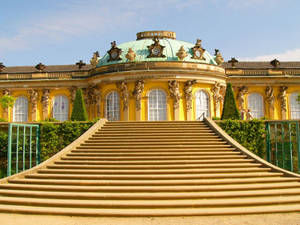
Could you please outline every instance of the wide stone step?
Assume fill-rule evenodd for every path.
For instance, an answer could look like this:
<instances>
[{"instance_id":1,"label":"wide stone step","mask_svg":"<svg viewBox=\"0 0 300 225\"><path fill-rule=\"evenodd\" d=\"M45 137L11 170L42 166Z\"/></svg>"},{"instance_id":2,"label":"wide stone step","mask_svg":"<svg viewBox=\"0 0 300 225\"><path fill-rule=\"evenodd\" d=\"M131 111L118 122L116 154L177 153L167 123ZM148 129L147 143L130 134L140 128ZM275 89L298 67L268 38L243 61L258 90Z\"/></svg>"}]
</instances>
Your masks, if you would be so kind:
<instances>
[{"instance_id":1,"label":"wide stone step","mask_svg":"<svg viewBox=\"0 0 300 225\"><path fill-rule=\"evenodd\" d=\"M231 172L233 173L227 173L205 174L206 173L200 174L183 174L185 175L177 174L159 174L151 175L147 174L139 175L121 175L113 174L109 175L105 174L101 175L95 174L96 175L90 174L89 175L83 174L78 175L72 174L31 174L25 175L25 178L44 179L66 179L89 180L148 180L181 179L205 179L228 178L233 178L266 177L275 177L282 176L282 173L268 172L257 172L237 173Z\"/></svg>"},{"instance_id":2,"label":"wide stone step","mask_svg":"<svg viewBox=\"0 0 300 225\"><path fill-rule=\"evenodd\" d=\"M224 207L198 207L187 207L169 208L147 209L113 209L103 208L91 209L87 208L83 209L71 207L56 208L52 207L28 206L11 206L6 204L0 205L0 211L6 213L22 213L26 214L47 215L51 214L52 215L80 216L87 216L100 217L105 216L112 217L128 217L171 216L202 216L225 215L239 215L250 214L273 213L299 212L300 204L293 203L295 204L271 205L256 206L233 207L228 206Z\"/></svg>"},{"instance_id":3,"label":"wide stone step","mask_svg":"<svg viewBox=\"0 0 300 225\"><path fill-rule=\"evenodd\" d=\"M110 153L102 152L78 152L78 150L73 150L72 153L66 154L66 156L85 156L89 157L94 156L122 156L126 157L131 156L197 156L216 155L240 155L241 153L237 151L225 151L205 152L114 152Z\"/></svg>"},{"instance_id":4,"label":"wide stone step","mask_svg":"<svg viewBox=\"0 0 300 225\"><path fill-rule=\"evenodd\" d=\"M136 135L141 133L144 134L151 134L155 135L166 134L172 133L177 135L186 134L196 134L201 135L201 134L205 135L214 134L214 132L210 130L197 130L185 129L177 128L179 129L165 130L142 130L144 131L136 130L119 130L103 130L93 133L96 134L113 134L132 135Z\"/></svg>"},{"instance_id":5,"label":"wide stone step","mask_svg":"<svg viewBox=\"0 0 300 225\"><path fill-rule=\"evenodd\" d=\"M94 160L59 160L54 162L55 164L59 164L88 165L169 165L174 164L178 165L183 164L191 164L195 163L202 164L204 163L209 164L207 163L215 164L222 163L220 164L227 163L240 163L255 162L255 160L253 159L225 159L221 158L223 159L215 159L207 160L209 159L200 160L196 160L192 159L188 160L161 160L157 161L149 160L141 160L121 161L114 161Z\"/></svg>"},{"instance_id":6,"label":"wide stone step","mask_svg":"<svg viewBox=\"0 0 300 225\"><path fill-rule=\"evenodd\" d=\"M177 186L179 187L187 185L201 186L206 185L213 185L218 186L238 184L256 184L267 183L271 184L275 182L285 183L288 182L300 182L300 178L290 177L263 177L249 178L226 178L206 179L202 179L182 180L178 179L162 180L68 180L46 179L28 179L30 178L8 179L9 183L14 184L29 184L52 185L66 185L87 186L141 186L160 186L158 187L167 186Z\"/></svg>"},{"instance_id":7,"label":"wide stone step","mask_svg":"<svg viewBox=\"0 0 300 225\"><path fill-rule=\"evenodd\" d=\"M95 170L87 169L52 169L48 168L46 169L40 169L36 172L43 174L96 174L100 175L101 174L106 175L111 174L115 175L119 175L142 174L152 175L161 174L190 174L213 173L231 173L242 172L246 173L253 172L264 172L271 171L271 169L269 168L231 168L207 169L185 169L153 170L149 169L137 170L111 170L105 169L107 170L93 169Z\"/></svg>"},{"instance_id":8,"label":"wide stone step","mask_svg":"<svg viewBox=\"0 0 300 225\"><path fill-rule=\"evenodd\" d=\"M208 127L159 127L161 128L153 127L130 127L132 128L124 127L105 127L105 126L100 130L97 132L121 131L132 132L130 131L139 132L161 132L176 131L180 130L180 132L188 131L189 132L209 132L212 130Z\"/></svg>"},{"instance_id":9,"label":"wide stone step","mask_svg":"<svg viewBox=\"0 0 300 225\"><path fill-rule=\"evenodd\" d=\"M112 142L118 141L122 142L124 141L128 141L141 142L157 140L162 141L175 141L173 140L182 141L208 141L212 140L217 141L224 141L219 137L210 136L204 137L194 137L184 136L186 137L179 136L175 138L173 138L169 136L150 136L146 137L136 136L118 137L104 136L98 137L92 137L87 140L90 141L114 141Z\"/></svg>"},{"instance_id":10,"label":"wide stone step","mask_svg":"<svg viewBox=\"0 0 300 225\"><path fill-rule=\"evenodd\" d=\"M178 140L174 139L174 140L165 141L161 140L149 141L131 141L119 141L111 140L107 141L101 140L87 140L82 144L95 145L106 146L106 145L110 146L121 145L121 146L128 145L132 146L135 145L141 145L139 146L146 145L182 145L186 146L193 145L207 145L214 144L212 145L221 144L227 144L227 142L226 141L218 140L195 140L191 141L183 140Z\"/></svg>"},{"instance_id":11,"label":"wide stone step","mask_svg":"<svg viewBox=\"0 0 300 225\"><path fill-rule=\"evenodd\" d=\"M101 156L103 157L97 156L69 156L61 157L62 160L98 160L115 161L119 161L138 160L173 160L171 159L178 160L186 160L191 159L195 160L200 159L198 160L213 159L240 159L247 158L247 156L245 155L209 155L195 156L191 155L189 156L168 156L167 158L164 156L117 156L109 157Z\"/></svg>"},{"instance_id":12,"label":"wide stone step","mask_svg":"<svg viewBox=\"0 0 300 225\"><path fill-rule=\"evenodd\" d=\"M242 202L244 197L254 197L277 196L278 200L283 196L296 195L292 197L300 197L300 188L290 188L288 189L277 189L273 190L269 189L261 190L253 190L231 191L219 191L209 192L205 191L191 192L186 193L170 192L143 192L134 193L128 192L121 193L115 192L100 192L96 193L92 192L84 193L86 192L61 192L53 191L49 192L45 191L25 190L8 190L0 189L0 196L24 197L31 198L45 198L66 199L79 200L77 199L108 200L131 200L135 199L137 200L160 199L158 200L164 199L168 200L175 199L202 199L200 198L209 199L228 198L237 199Z\"/></svg>"},{"instance_id":13,"label":"wide stone step","mask_svg":"<svg viewBox=\"0 0 300 225\"><path fill-rule=\"evenodd\" d=\"M91 138L122 138L126 139L141 138L173 138L182 138L180 139L189 138L197 138L201 139L210 138L220 138L219 136L214 133L208 133L210 134L204 133L200 133L196 134L194 133L190 133L184 132L186 133L179 133L181 134L175 133L135 133L131 133L127 135L125 135L121 133L117 133L107 134L109 133L95 134L91 135Z\"/></svg>"},{"instance_id":14,"label":"wide stone step","mask_svg":"<svg viewBox=\"0 0 300 225\"><path fill-rule=\"evenodd\" d=\"M283 204L291 204L300 203L300 196L285 196L278 199L272 196L265 196L263 197L258 197L254 199L247 197L243 198L243 200L237 199L226 198L222 199L193 199L159 200L150 200L146 201L130 200L125 201L115 200L79 200L81 199L76 200L54 199L41 198L37 199L31 199L19 197L4 197L0 199L0 204L15 205L41 206L52 207L67 207L95 209L99 208L122 209L139 209L144 208L153 209L162 208L160 209L169 208L174 208L185 207L189 208L206 207L225 207L229 205L233 207L244 206L258 206L262 205Z\"/></svg>"},{"instance_id":15,"label":"wide stone step","mask_svg":"<svg viewBox=\"0 0 300 225\"><path fill-rule=\"evenodd\" d=\"M157 144L145 145L139 144L141 145L133 145L131 146L130 144L126 145L125 144L121 145L116 145L116 146L112 144L110 145L105 145L105 146L93 144L82 143L78 148L83 147L87 147L90 149L125 149L130 147L130 149L153 149L157 148L162 149L160 148L168 149L185 148L195 148L199 149L208 148L214 149L213 148L217 149L228 148L232 148L232 146L228 144L221 144L223 143L217 144L191 144L187 145L183 144L177 144L160 145L158 142Z\"/></svg>"},{"instance_id":16,"label":"wide stone step","mask_svg":"<svg viewBox=\"0 0 300 225\"><path fill-rule=\"evenodd\" d=\"M48 165L47 168L56 169L108 169L112 169L125 170L132 169L130 170L149 169L155 170L168 169L195 169L204 168L202 169L211 168L247 168L260 167L263 165L259 163L230 163L208 164L204 164L206 163L199 164L195 164L189 163L191 164L167 165L115 165L58 165L56 164Z\"/></svg>"},{"instance_id":17,"label":"wide stone step","mask_svg":"<svg viewBox=\"0 0 300 225\"><path fill-rule=\"evenodd\" d=\"M300 188L300 182L274 182L272 183L257 183L237 184L205 185L193 185L171 186L142 186L135 185L127 186L119 186L115 185L105 186L93 186L83 185L79 186L71 185L52 185L30 184L16 184L18 183L10 184L6 184L0 185L0 189L21 190L51 191L70 192L120 192L179 192L202 191L228 191L251 190L264 190L268 189L272 190L277 189Z\"/></svg>"}]
</instances>

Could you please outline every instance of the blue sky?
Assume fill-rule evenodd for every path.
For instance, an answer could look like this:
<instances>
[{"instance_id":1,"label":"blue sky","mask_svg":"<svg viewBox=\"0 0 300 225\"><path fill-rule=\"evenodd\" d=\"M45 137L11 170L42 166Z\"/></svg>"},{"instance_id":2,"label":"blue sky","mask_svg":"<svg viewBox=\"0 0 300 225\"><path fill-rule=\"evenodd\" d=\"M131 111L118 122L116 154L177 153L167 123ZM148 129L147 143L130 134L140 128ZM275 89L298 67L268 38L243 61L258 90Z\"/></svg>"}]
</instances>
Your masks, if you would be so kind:
<instances>
[{"instance_id":1,"label":"blue sky","mask_svg":"<svg viewBox=\"0 0 300 225\"><path fill-rule=\"evenodd\" d=\"M282 61L300 61L300 0L294 0L146 0L18 0L1 2L0 15L0 62L7 66L35 65L41 62L47 65L73 64L81 59L88 63L94 51L98 51L102 57L110 47L110 42L114 40L119 43L135 40L137 32L149 30L167 30L176 31L177 39L195 43L197 38L202 39L203 47L213 55L215 47L220 49L226 61L234 56L239 60L252 60L267 61L276 58Z\"/></svg>"}]
</instances>

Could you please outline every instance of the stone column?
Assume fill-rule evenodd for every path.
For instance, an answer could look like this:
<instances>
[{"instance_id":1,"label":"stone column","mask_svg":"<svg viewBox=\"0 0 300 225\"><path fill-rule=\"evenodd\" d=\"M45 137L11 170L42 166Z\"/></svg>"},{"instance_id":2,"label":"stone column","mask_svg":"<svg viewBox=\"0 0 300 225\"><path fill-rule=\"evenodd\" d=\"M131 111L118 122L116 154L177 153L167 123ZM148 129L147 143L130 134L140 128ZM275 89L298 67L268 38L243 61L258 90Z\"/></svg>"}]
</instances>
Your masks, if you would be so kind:
<instances>
[{"instance_id":1,"label":"stone column","mask_svg":"<svg viewBox=\"0 0 300 225\"><path fill-rule=\"evenodd\" d=\"M219 82L215 82L215 83L212 89L214 105L214 112L216 117L221 117L220 106L220 104L223 100L223 96L220 94L221 86Z\"/></svg>"},{"instance_id":2,"label":"stone column","mask_svg":"<svg viewBox=\"0 0 300 225\"><path fill-rule=\"evenodd\" d=\"M185 82L184 87L184 91L186 102L186 119L190 121L191 119L192 121L192 98L193 100L192 91L192 85L196 83L196 80L189 80Z\"/></svg>"},{"instance_id":3,"label":"stone column","mask_svg":"<svg viewBox=\"0 0 300 225\"><path fill-rule=\"evenodd\" d=\"M121 93L121 97L123 104L123 109L124 121L128 121L129 119L129 94L127 85L124 81L120 81L122 82L117 83L117 86Z\"/></svg>"},{"instance_id":4,"label":"stone column","mask_svg":"<svg viewBox=\"0 0 300 225\"><path fill-rule=\"evenodd\" d=\"M43 89L41 101L42 103L42 109L43 107L42 114L42 119L44 120L48 118L48 114L49 110L48 111L49 106L50 90L48 89Z\"/></svg>"},{"instance_id":5,"label":"stone column","mask_svg":"<svg viewBox=\"0 0 300 225\"><path fill-rule=\"evenodd\" d=\"M274 106L275 100L274 91L272 87L271 86L267 86L265 90L265 108L269 110L266 110L266 112L270 119L274 119Z\"/></svg>"},{"instance_id":6,"label":"stone column","mask_svg":"<svg viewBox=\"0 0 300 225\"><path fill-rule=\"evenodd\" d=\"M99 88L95 90L95 100L96 110L95 109L96 116L94 116L100 118L101 116L101 90L99 90Z\"/></svg>"},{"instance_id":7,"label":"stone column","mask_svg":"<svg viewBox=\"0 0 300 225\"><path fill-rule=\"evenodd\" d=\"M31 121L36 121L37 115L37 110L38 94L38 90L29 90L28 92L30 97L31 109Z\"/></svg>"},{"instance_id":8,"label":"stone column","mask_svg":"<svg viewBox=\"0 0 300 225\"><path fill-rule=\"evenodd\" d=\"M175 80L173 80L168 82L169 86L170 96L173 100L174 116L174 120L179 120L180 111L179 107L179 103L181 98L179 87L179 83Z\"/></svg>"},{"instance_id":9,"label":"stone column","mask_svg":"<svg viewBox=\"0 0 300 225\"><path fill-rule=\"evenodd\" d=\"M287 115L286 117L287 111L287 101L286 90L289 88L285 86L281 86L279 92L278 98L280 102L281 108L281 119L283 120L287 119Z\"/></svg>"},{"instance_id":10,"label":"stone column","mask_svg":"<svg viewBox=\"0 0 300 225\"><path fill-rule=\"evenodd\" d=\"M135 82L135 88L133 92L132 93L133 97L134 95L136 108L135 111L136 117L136 121L140 121L141 119L141 103L142 95L144 88L144 82L143 80L139 80Z\"/></svg>"}]
</instances>

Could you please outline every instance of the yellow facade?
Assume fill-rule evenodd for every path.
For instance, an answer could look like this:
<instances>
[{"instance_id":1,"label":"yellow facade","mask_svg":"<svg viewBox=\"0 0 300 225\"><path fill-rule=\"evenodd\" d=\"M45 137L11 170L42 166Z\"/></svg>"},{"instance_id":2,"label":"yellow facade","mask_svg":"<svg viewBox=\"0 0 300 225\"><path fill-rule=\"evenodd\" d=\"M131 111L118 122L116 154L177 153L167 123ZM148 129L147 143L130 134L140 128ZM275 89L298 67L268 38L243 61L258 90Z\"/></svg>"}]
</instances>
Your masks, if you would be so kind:
<instances>
[{"instance_id":1,"label":"yellow facade","mask_svg":"<svg viewBox=\"0 0 300 225\"><path fill-rule=\"evenodd\" d=\"M168 32L163 31L160 37L151 36L152 32L148 32L143 39L140 32L135 46L143 46L143 51L136 49L128 50L129 44L123 44L119 46L112 46L111 52L118 48L121 60L110 59L111 55L107 54L99 60L94 54L90 65L71 65L35 67L1 67L0 72L0 87L3 95L10 95L15 98L24 97L27 101L27 118L23 119L28 122L39 121L55 117L55 115L67 113L66 117L58 118L70 119L76 88L83 88L85 101L90 119L107 116L107 96L113 92L118 92L120 121L139 120L145 121L149 119L149 94L151 90L157 89L166 94L166 120L196 120L199 113L204 110L198 101L208 100L205 110L208 117L220 117L221 115L226 83L232 83L236 99L240 110L246 110L250 108L249 96L256 92L262 99L263 117L278 120L291 118L290 96L294 93L300 94L300 63L282 63L280 67L264 62L237 62L233 60L223 64L221 55L217 51L214 57L205 51L198 40L194 47L190 42L180 46L173 35L169 42L164 42L164 38L169 39ZM149 58L151 43L156 43L156 48L164 45L166 57L158 56L153 58ZM0 116L9 121L14 121L14 108L4 109L0 107ZM144 85L139 95L135 94L137 81L141 81ZM61 98L57 103L63 111L55 111L55 97ZM196 49L201 49L203 55L197 58ZM203 100L198 96L201 90ZM138 55L142 51L144 55ZM156 42L151 40L157 38ZM171 43L168 47L166 43ZM139 43L143 41L143 45Z\"/></svg>"}]
</instances>

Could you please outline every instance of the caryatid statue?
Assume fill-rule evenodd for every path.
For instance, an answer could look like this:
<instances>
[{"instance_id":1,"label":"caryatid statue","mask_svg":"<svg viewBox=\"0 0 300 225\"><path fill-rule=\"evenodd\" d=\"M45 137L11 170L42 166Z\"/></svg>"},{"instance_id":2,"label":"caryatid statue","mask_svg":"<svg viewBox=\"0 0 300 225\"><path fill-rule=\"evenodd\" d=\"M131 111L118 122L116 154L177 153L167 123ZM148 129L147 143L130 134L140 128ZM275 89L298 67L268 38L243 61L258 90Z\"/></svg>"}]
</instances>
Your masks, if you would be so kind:
<instances>
[{"instance_id":1,"label":"caryatid statue","mask_svg":"<svg viewBox=\"0 0 300 225\"><path fill-rule=\"evenodd\" d=\"M179 89L179 83L175 80L173 80L168 82L169 86L170 95L174 100L174 109L178 109L179 107L179 101L181 97L181 95Z\"/></svg>"},{"instance_id":2,"label":"caryatid statue","mask_svg":"<svg viewBox=\"0 0 300 225\"><path fill-rule=\"evenodd\" d=\"M187 111L190 111L192 108L192 97L193 99L192 92L192 87L196 82L196 80L189 80L185 82L184 86L184 90L186 101L186 105Z\"/></svg>"},{"instance_id":3,"label":"caryatid statue","mask_svg":"<svg viewBox=\"0 0 300 225\"><path fill-rule=\"evenodd\" d=\"M129 101L129 94L127 85L124 81L120 81L122 82L117 83L117 86L121 93L121 97L123 101L123 111L127 110L128 109Z\"/></svg>"},{"instance_id":4,"label":"caryatid statue","mask_svg":"<svg viewBox=\"0 0 300 225\"><path fill-rule=\"evenodd\" d=\"M138 112L141 108L141 101L142 95L144 88L144 81L142 80L137 80L135 83L135 88L133 92L132 93L135 98L136 104L136 109Z\"/></svg>"}]
</instances>

